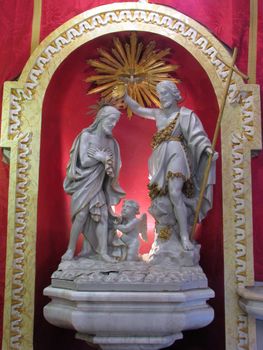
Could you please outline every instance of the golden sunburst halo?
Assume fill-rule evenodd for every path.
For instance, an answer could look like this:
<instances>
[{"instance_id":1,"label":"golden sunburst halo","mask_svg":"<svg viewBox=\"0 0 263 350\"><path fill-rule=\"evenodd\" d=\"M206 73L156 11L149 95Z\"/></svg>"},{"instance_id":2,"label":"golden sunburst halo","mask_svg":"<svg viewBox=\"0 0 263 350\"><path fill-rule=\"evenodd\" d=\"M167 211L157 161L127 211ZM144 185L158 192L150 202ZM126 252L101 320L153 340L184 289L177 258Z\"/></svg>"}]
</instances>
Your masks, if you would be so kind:
<instances>
[{"instance_id":1,"label":"golden sunburst halo","mask_svg":"<svg viewBox=\"0 0 263 350\"><path fill-rule=\"evenodd\" d=\"M113 99L121 101L126 91L129 95L141 105L145 107L154 104L159 106L159 101L156 92L156 86L160 81L169 80L178 83L178 79L172 77L170 73L175 71L178 67L178 65L168 64L165 59L170 52L170 48L162 50L156 49L156 41L150 41L145 47L142 42L138 42L138 40L136 32L132 32L129 39L129 43L127 42L122 43L118 37L113 38L113 46L110 52L102 48L98 49L99 59L92 59L88 60L88 64L95 69L97 74L87 78L86 82L97 85L89 90L87 94L100 93L102 98L107 102ZM126 105L128 117L131 117L132 113L130 109Z\"/></svg>"}]
</instances>

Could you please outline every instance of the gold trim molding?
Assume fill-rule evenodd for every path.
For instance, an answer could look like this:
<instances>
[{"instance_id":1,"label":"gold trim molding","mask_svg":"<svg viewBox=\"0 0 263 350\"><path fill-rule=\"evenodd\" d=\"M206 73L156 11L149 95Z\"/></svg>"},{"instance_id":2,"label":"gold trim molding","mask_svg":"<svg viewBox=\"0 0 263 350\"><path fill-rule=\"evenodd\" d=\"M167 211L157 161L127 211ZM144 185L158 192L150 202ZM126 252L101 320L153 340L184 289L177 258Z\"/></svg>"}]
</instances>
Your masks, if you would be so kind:
<instances>
[{"instance_id":1,"label":"gold trim molding","mask_svg":"<svg viewBox=\"0 0 263 350\"><path fill-rule=\"evenodd\" d=\"M8 225L4 321L3 350L17 349L28 350L33 349L33 333L35 274L36 234L38 185L42 104L47 87L54 73L61 63L76 49L87 42L106 34L127 31L136 31L149 32L167 37L184 47L199 63L207 73L220 105L229 69L223 62L231 62L231 56L222 44L205 28L190 18L168 7L146 3L131 3L127 2L107 5L91 9L73 18L52 32L35 50L29 59L20 77L18 82L6 82L4 88L2 118L1 147L11 147L8 215ZM237 286L253 283L253 261L250 150L261 148L259 90L257 85L245 85L241 78L234 73L222 126L222 164L224 232L225 280L226 346L227 350L242 349L252 349L255 340L254 321L245 316L238 305Z\"/></svg>"},{"instance_id":2,"label":"gold trim molding","mask_svg":"<svg viewBox=\"0 0 263 350\"><path fill-rule=\"evenodd\" d=\"M259 8L258 0L250 0L250 19L249 34L249 38L248 59L248 67L249 83L256 83L256 79L257 57L257 44L258 22L258 6Z\"/></svg>"},{"instance_id":3,"label":"gold trim molding","mask_svg":"<svg viewBox=\"0 0 263 350\"><path fill-rule=\"evenodd\" d=\"M40 40L41 19L42 7L42 0L34 0L33 11L32 29L31 46L31 54L38 45Z\"/></svg>"}]
</instances>

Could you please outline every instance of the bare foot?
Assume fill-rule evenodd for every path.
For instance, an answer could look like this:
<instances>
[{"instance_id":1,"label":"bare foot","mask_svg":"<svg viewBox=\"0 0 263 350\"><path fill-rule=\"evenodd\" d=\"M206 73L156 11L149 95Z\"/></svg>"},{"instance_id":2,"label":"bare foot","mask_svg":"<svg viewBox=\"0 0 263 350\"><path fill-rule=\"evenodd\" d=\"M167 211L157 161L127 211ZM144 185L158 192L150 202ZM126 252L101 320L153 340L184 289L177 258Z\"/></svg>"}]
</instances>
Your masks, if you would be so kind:
<instances>
[{"instance_id":1,"label":"bare foot","mask_svg":"<svg viewBox=\"0 0 263 350\"><path fill-rule=\"evenodd\" d=\"M68 248L70 249L67 249L67 250L62 257L61 260L64 261L72 260L74 256L74 251L73 253L72 249Z\"/></svg>"},{"instance_id":2,"label":"bare foot","mask_svg":"<svg viewBox=\"0 0 263 350\"><path fill-rule=\"evenodd\" d=\"M181 238L181 242L184 249L185 250L190 251L188 250L192 250L194 249L194 245L191 242L188 237L184 236L182 237Z\"/></svg>"},{"instance_id":3,"label":"bare foot","mask_svg":"<svg viewBox=\"0 0 263 350\"><path fill-rule=\"evenodd\" d=\"M79 254L77 256L80 258L88 258L89 256L89 252L86 250L81 250Z\"/></svg>"}]
</instances>

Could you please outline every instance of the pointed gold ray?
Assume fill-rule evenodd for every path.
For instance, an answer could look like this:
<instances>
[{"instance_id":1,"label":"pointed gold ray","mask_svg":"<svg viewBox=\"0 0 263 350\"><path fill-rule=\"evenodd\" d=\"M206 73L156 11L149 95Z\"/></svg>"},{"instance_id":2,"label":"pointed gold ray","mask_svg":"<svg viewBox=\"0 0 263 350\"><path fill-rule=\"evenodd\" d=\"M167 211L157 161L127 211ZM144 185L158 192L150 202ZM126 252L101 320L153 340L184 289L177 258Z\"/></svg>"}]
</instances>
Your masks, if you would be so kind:
<instances>
[{"instance_id":1,"label":"pointed gold ray","mask_svg":"<svg viewBox=\"0 0 263 350\"><path fill-rule=\"evenodd\" d=\"M155 86L150 83L149 83L147 87L147 89L148 95L150 99L155 105L160 106L159 100L155 90Z\"/></svg>"},{"instance_id":2,"label":"pointed gold ray","mask_svg":"<svg viewBox=\"0 0 263 350\"><path fill-rule=\"evenodd\" d=\"M151 74L152 73L162 73L166 72L168 73L172 71L173 71L173 67L172 65L167 65L167 66L151 69L150 69L147 71Z\"/></svg>"},{"instance_id":3,"label":"pointed gold ray","mask_svg":"<svg viewBox=\"0 0 263 350\"><path fill-rule=\"evenodd\" d=\"M150 60L152 61L148 63L147 66L149 69L157 68L158 67L165 66L165 62L161 61L157 61L157 62L154 60ZM144 68L145 70L145 67Z\"/></svg>"},{"instance_id":4,"label":"pointed gold ray","mask_svg":"<svg viewBox=\"0 0 263 350\"><path fill-rule=\"evenodd\" d=\"M91 66L97 69L97 68L101 70L104 70L106 72L113 73L113 75L116 71L116 69L112 68L101 62L97 60L90 60L88 61Z\"/></svg>"},{"instance_id":5,"label":"pointed gold ray","mask_svg":"<svg viewBox=\"0 0 263 350\"><path fill-rule=\"evenodd\" d=\"M151 96L145 87L141 84L140 89L142 95L144 100L145 101L147 106L151 106L152 102L151 103L150 96Z\"/></svg>"},{"instance_id":6,"label":"pointed gold ray","mask_svg":"<svg viewBox=\"0 0 263 350\"><path fill-rule=\"evenodd\" d=\"M156 85L160 82L164 80L171 80L168 74L163 74L161 77L152 76L149 77L148 82L152 83L152 84ZM179 82L178 80L177 82Z\"/></svg>"},{"instance_id":7,"label":"pointed gold ray","mask_svg":"<svg viewBox=\"0 0 263 350\"><path fill-rule=\"evenodd\" d=\"M142 52L143 46L142 42L141 41L138 45L136 53L136 57L135 58L136 64L137 64L140 58Z\"/></svg>"},{"instance_id":8,"label":"pointed gold ray","mask_svg":"<svg viewBox=\"0 0 263 350\"><path fill-rule=\"evenodd\" d=\"M113 38L114 45L118 52L122 58L125 64L128 65L128 63L126 55L124 49L122 45L122 43L121 43L119 38Z\"/></svg>"},{"instance_id":9,"label":"pointed gold ray","mask_svg":"<svg viewBox=\"0 0 263 350\"><path fill-rule=\"evenodd\" d=\"M111 80L107 79L99 81L98 80L97 85L99 85L106 84L112 82L115 84L118 84L118 80L116 79L112 80L111 78Z\"/></svg>"},{"instance_id":10,"label":"pointed gold ray","mask_svg":"<svg viewBox=\"0 0 263 350\"><path fill-rule=\"evenodd\" d=\"M136 97L135 90L132 88L131 87L129 84L129 88L130 92L129 94L134 100Z\"/></svg>"},{"instance_id":11,"label":"pointed gold ray","mask_svg":"<svg viewBox=\"0 0 263 350\"><path fill-rule=\"evenodd\" d=\"M158 96L156 90L156 85L150 82L148 82L148 88L150 92L158 101L159 104L159 102Z\"/></svg>"},{"instance_id":12,"label":"pointed gold ray","mask_svg":"<svg viewBox=\"0 0 263 350\"><path fill-rule=\"evenodd\" d=\"M85 79L85 82L91 82L98 81L106 79L109 79L111 82L115 77L115 75L93 75L95 76L91 76Z\"/></svg>"},{"instance_id":13,"label":"pointed gold ray","mask_svg":"<svg viewBox=\"0 0 263 350\"><path fill-rule=\"evenodd\" d=\"M147 68L144 66L143 65L138 67L137 72L137 74L143 74L143 72L147 71L147 73L150 68L152 69L165 66L165 63L161 61L159 62L158 62L152 65L148 68Z\"/></svg>"},{"instance_id":14,"label":"pointed gold ray","mask_svg":"<svg viewBox=\"0 0 263 350\"><path fill-rule=\"evenodd\" d=\"M104 79L106 80L101 80L97 82L96 81L97 86L99 86L104 85L108 83L113 82L117 83L117 80L112 81L114 80Z\"/></svg>"},{"instance_id":15,"label":"pointed gold ray","mask_svg":"<svg viewBox=\"0 0 263 350\"><path fill-rule=\"evenodd\" d=\"M156 74L152 75L150 79L148 80L152 80L154 82L159 82L165 80L170 80L176 82L174 83L178 83L181 81L178 79L174 78L170 76L166 73L159 73L161 74Z\"/></svg>"},{"instance_id":16,"label":"pointed gold ray","mask_svg":"<svg viewBox=\"0 0 263 350\"><path fill-rule=\"evenodd\" d=\"M124 68L125 62L122 58L121 56L116 49L112 48L114 49L111 50L113 54L116 58L122 65Z\"/></svg>"},{"instance_id":17,"label":"pointed gold ray","mask_svg":"<svg viewBox=\"0 0 263 350\"><path fill-rule=\"evenodd\" d=\"M164 64L161 60L160 62L155 63L148 68L150 69L154 69L165 65L165 62ZM171 71L177 70L179 67L179 65L166 65L166 67L169 66L171 66Z\"/></svg>"},{"instance_id":18,"label":"pointed gold ray","mask_svg":"<svg viewBox=\"0 0 263 350\"><path fill-rule=\"evenodd\" d=\"M153 55L152 56L146 63L146 67L148 67L153 64L159 61L165 64L165 62L164 61L160 61L160 60L168 54L169 54L170 50L168 48L167 50L163 50L163 51Z\"/></svg>"},{"instance_id":19,"label":"pointed gold ray","mask_svg":"<svg viewBox=\"0 0 263 350\"><path fill-rule=\"evenodd\" d=\"M108 53L108 52L101 48L98 48L97 50L100 55L101 56L102 56L110 61L117 66L121 68L122 66L122 64L116 59Z\"/></svg>"},{"instance_id":20,"label":"pointed gold ray","mask_svg":"<svg viewBox=\"0 0 263 350\"><path fill-rule=\"evenodd\" d=\"M168 49L165 49L155 53L155 59L157 60L161 60L161 59L169 54L170 54L171 49L170 48L166 48Z\"/></svg>"},{"instance_id":21,"label":"pointed gold ray","mask_svg":"<svg viewBox=\"0 0 263 350\"><path fill-rule=\"evenodd\" d=\"M132 65L131 50L130 45L126 43L125 46L125 51L127 59L128 64L130 68L134 68L132 67L133 63Z\"/></svg>"},{"instance_id":22,"label":"pointed gold ray","mask_svg":"<svg viewBox=\"0 0 263 350\"><path fill-rule=\"evenodd\" d=\"M95 88L89 91L88 94L96 93L101 92L104 90L105 90L115 85L116 84L115 82L111 82Z\"/></svg>"},{"instance_id":23,"label":"pointed gold ray","mask_svg":"<svg viewBox=\"0 0 263 350\"><path fill-rule=\"evenodd\" d=\"M121 67L122 66L117 66L117 65L106 58L105 57L101 57L100 60L102 62L111 67L115 69L115 70Z\"/></svg>"},{"instance_id":24,"label":"pointed gold ray","mask_svg":"<svg viewBox=\"0 0 263 350\"><path fill-rule=\"evenodd\" d=\"M144 100L143 100L141 95L140 92L139 88L138 88L137 84L134 84L134 87L136 99L139 103L139 104L143 106L145 105Z\"/></svg>"},{"instance_id":25,"label":"pointed gold ray","mask_svg":"<svg viewBox=\"0 0 263 350\"><path fill-rule=\"evenodd\" d=\"M148 57L154 53L154 49L156 45L155 42L151 41L146 47L146 48L143 52L141 59L139 63L140 64L145 61Z\"/></svg>"},{"instance_id":26,"label":"pointed gold ray","mask_svg":"<svg viewBox=\"0 0 263 350\"><path fill-rule=\"evenodd\" d=\"M130 51L131 55L132 67L134 69L136 61L135 59L136 57L136 51L137 41L137 37L135 33L136 32L132 32L132 33L130 37Z\"/></svg>"},{"instance_id":27,"label":"pointed gold ray","mask_svg":"<svg viewBox=\"0 0 263 350\"><path fill-rule=\"evenodd\" d=\"M130 108L131 107L127 107L127 115L130 120L132 116L132 112Z\"/></svg>"}]
</instances>

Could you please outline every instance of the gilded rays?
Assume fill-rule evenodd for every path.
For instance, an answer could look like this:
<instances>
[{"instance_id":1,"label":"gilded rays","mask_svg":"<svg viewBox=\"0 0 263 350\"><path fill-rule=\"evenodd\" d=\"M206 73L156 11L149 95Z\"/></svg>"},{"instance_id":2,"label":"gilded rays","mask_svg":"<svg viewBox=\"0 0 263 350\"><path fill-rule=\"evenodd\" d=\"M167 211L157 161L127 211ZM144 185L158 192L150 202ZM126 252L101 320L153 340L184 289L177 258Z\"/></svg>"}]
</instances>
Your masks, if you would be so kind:
<instances>
[{"instance_id":1,"label":"gilded rays","mask_svg":"<svg viewBox=\"0 0 263 350\"><path fill-rule=\"evenodd\" d=\"M159 106L159 102L156 93L156 84L163 80L171 80L178 83L178 80L174 78L169 74L177 69L176 65L166 63L165 59L170 52L169 48L162 50L157 50L155 41L150 41L146 46L141 42L139 42L136 33L132 32L128 42L123 42L117 37L113 38L113 46L110 52L102 48L98 49L99 59L91 59L87 61L95 70L97 74L87 78L86 82L95 84L97 86L91 88L87 94L100 93L103 100L109 103L113 99L121 100L126 90L130 96L143 106L150 106L153 104ZM128 116L133 115L128 108Z\"/></svg>"}]
</instances>

